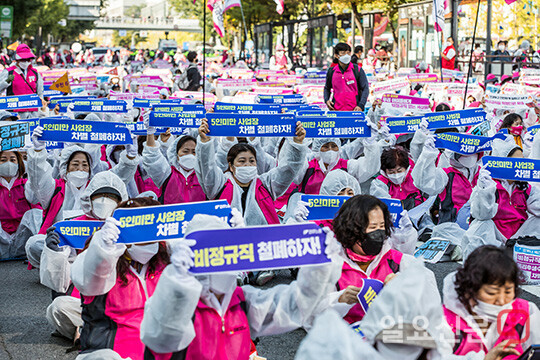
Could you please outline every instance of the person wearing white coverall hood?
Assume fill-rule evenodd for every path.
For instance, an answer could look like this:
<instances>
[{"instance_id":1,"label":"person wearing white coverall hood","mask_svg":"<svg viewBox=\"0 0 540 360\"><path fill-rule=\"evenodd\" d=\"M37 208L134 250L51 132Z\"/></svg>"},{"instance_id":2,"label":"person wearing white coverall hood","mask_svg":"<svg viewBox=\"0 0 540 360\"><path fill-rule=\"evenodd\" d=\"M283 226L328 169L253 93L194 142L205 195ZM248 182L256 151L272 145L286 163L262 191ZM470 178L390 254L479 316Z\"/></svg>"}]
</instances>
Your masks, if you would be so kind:
<instances>
[{"instance_id":1,"label":"person wearing white coverall hood","mask_svg":"<svg viewBox=\"0 0 540 360\"><path fill-rule=\"evenodd\" d=\"M32 136L32 141L34 148L28 151L28 176L31 189L34 193L35 197L44 209L44 221L38 235L31 237L26 244L26 253L31 266L38 267L44 244L46 230L55 223L62 220L81 216L84 212L81 205L81 196L93 175L92 156L88 151L76 145L68 146L61 151L59 166L59 179L53 178L53 168L47 161L48 154L44 141L39 140L43 132L43 127L37 127ZM125 182L133 178L138 162L136 140L134 144L128 144L120 158L120 162L111 171L117 175Z\"/></svg>"},{"instance_id":2,"label":"person wearing white coverall hood","mask_svg":"<svg viewBox=\"0 0 540 360\"><path fill-rule=\"evenodd\" d=\"M313 327L298 349L295 360L320 359L336 359L351 360L356 359L383 360L482 360L500 360L498 356L508 354L500 347L485 357L473 357L453 355L453 334L444 317L441 301L434 274L418 262L398 274L386 285L372 302L363 320L353 325L358 326L362 334L353 331L333 310L326 311L316 319Z\"/></svg>"},{"instance_id":3,"label":"person wearing white coverall hood","mask_svg":"<svg viewBox=\"0 0 540 360\"><path fill-rule=\"evenodd\" d=\"M310 316L320 298L327 292L331 290L339 275L341 262L335 255L339 248L332 232L328 231L326 237L326 254L332 261L323 265L304 267L299 271L298 280L288 285L278 285L264 291L250 286L236 287L236 274L226 273L193 276L188 270L193 264L193 253L189 247L195 244L195 240L182 240L173 246L171 262L164 271L153 295L146 303L144 316L141 327L141 338L147 347L156 353L171 353L184 351L188 357L202 359L248 359L251 339L260 336L280 334L302 327ZM199 230L224 229L230 227L217 217L205 215L196 215L186 228L186 234ZM204 317L208 321L209 315L203 316L202 311L209 307L219 314L225 323L220 322L214 327L204 329L204 333L198 332ZM228 313L236 310L236 322L243 324L237 329L230 329ZM226 329L230 341L239 345L230 347L222 343L222 331ZM238 306L238 299L245 299L245 311L233 308L233 302ZM230 338L235 333L236 341Z\"/></svg>"},{"instance_id":4,"label":"person wearing white coverall hood","mask_svg":"<svg viewBox=\"0 0 540 360\"><path fill-rule=\"evenodd\" d=\"M46 318L50 325L61 335L71 339L78 338L78 330L83 324L81 317L81 301L78 292L73 287L71 281L71 266L77 255L77 250L69 246L58 247L60 240L58 234L54 230L54 226L47 230L46 244L41 255L40 278L41 283L52 290L54 299L47 309ZM111 171L105 171L95 175L81 195L81 206L87 220L102 221L111 216L118 203L128 200L128 196L125 183Z\"/></svg>"}]
</instances>

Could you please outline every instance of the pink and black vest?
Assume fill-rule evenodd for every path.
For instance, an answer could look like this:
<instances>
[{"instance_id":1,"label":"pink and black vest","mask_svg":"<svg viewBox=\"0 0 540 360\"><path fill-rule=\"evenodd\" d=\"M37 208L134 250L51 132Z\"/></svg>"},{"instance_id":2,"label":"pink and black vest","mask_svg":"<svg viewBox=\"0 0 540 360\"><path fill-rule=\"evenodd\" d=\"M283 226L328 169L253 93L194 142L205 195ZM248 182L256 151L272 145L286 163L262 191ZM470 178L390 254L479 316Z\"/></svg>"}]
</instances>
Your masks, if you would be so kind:
<instances>
[{"instance_id":1,"label":"pink and black vest","mask_svg":"<svg viewBox=\"0 0 540 360\"><path fill-rule=\"evenodd\" d=\"M403 208L406 210L409 210L423 203L426 199L423 195L421 191L417 189L413 182L410 169L405 178L405 179L401 185L397 185L390 180L386 176L380 175L376 178L384 183L388 188L389 195L394 199L401 200Z\"/></svg>"},{"instance_id":2,"label":"pink and black vest","mask_svg":"<svg viewBox=\"0 0 540 360\"><path fill-rule=\"evenodd\" d=\"M17 178L14 183L10 190L9 188L0 185L0 203L2 204L0 207L0 223L4 231L9 234L15 233L19 226L25 212L33 208L34 206L28 202L25 196L25 185L28 179Z\"/></svg>"},{"instance_id":3,"label":"pink and black vest","mask_svg":"<svg viewBox=\"0 0 540 360\"><path fill-rule=\"evenodd\" d=\"M492 349L487 349L483 342L477 333L469 326L465 320L450 310L443 306L444 314L448 323L452 329L456 338L456 342L453 351L454 355L464 355L470 352L477 352L482 351L486 353ZM521 345L521 340L524 335L524 331L529 318L529 303L525 300L517 298L512 302L512 308L507 317L504 325L499 333L500 335L495 344L496 345L506 340L516 340L517 345L515 349L522 353L523 349ZM515 355L508 355L503 359L514 360L519 357ZM533 324L529 323L529 327Z\"/></svg>"},{"instance_id":4,"label":"pink and black vest","mask_svg":"<svg viewBox=\"0 0 540 360\"><path fill-rule=\"evenodd\" d=\"M173 166L171 166L171 174L164 182L160 190L161 194L158 200L163 204L171 204L203 201L207 200L206 196L200 184L194 171L189 175L187 179Z\"/></svg>"},{"instance_id":5,"label":"pink and black vest","mask_svg":"<svg viewBox=\"0 0 540 360\"><path fill-rule=\"evenodd\" d=\"M343 73L339 65L333 68L332 81L333 96L335 101L334 108L338 111L352 111L357 106L358 86L356 79L354 68L355 64L350 63Z\"/></svg>"},{"instance_id":6,"label":"pink and black vest","mask_svg":"<svg viewBox=\"0 0 540 360\"><path fill-rule=\"evenodd\" d=\"M398 273L403 254L397 250L390 249L383 255L378 264L369 275L369 278L379 280L383 282L389 274ZM342 269L342 273L337 285L338 290L342 290L346 288L350 285L360 287L364 279L368 278L368 276L363 272L351 267L347 262L344 262ZM351 324L361 320L365 314L360 304L355 304L349 311L344 318L344 320Z\"/></svg>"},{"instance_id":7,"label":"pink and black vest","mask_svg":"<svg viewBox=\"0 0 540 360\"><path fill-rule=\"evenodd\" d=\"M251 340L245 299L241 287L237 287L234 292L227 310L223 318L218 313L216 310L208 306L199 300L193 319L193 323L196 336L186 349L172 354L157 354L147 348L145 349L144 360L220 360L248 360L251 352Z\"/></svg>"},{"instance_id":8,"label":"pink and black vest","mask_svg":"<svg viewBox=\"0 0 540 360\"><path fill-rule=\"evenodd\" d=\"M444 169L444 170L448 176L448 182L446 188L440 193L438 198L439 206L439 218L438 223L451 222L455 222L457 218L457 213L469 199L472 193L472 189L476 185L478 178L478 170L473 179L472 183L458 170L452 167L450 167Z\"/></svg>"},{"instance_id":9,"label":"pink and black vest","mask_svg":"<svg viewBox=\"0 0 540 360\"><path fill-rule=\"evenodd\" d=\"M306 194L318 195L323 181L326 175L320 167L318 159L313 159L308 163L308 168L302 181L298 187L299 192ZM339 159L336 165L330 171L339 169L347 171L347 160L343 159Z\"/></svg>"},{"instance_id":10,"label":"pink and black vest","mask_svg":"<svg viewBox=\"0 0 540 360\"><path fill-rule=\"evenodd\" d=\"M495 180L497 185L496 192L496 201L498 205L498 210L493 220L499 231L509 240L518 230L528 217L527 210L527 200L529 197L531 190L531 186L527 183L518 182L511 195L511 197L498 180Z\"/></svg>"},{"instance_id":11,"label":"pink and black vest","mask_svg":"<svg viewBox=\"0 0 540 360\"><path fill-rule=\"evenodd\" d=\"M28 66L26 78L17 71L14 70L18 69L21 71L23 71L16 66L12 66L6 69L9 75L15 76L13 80L6 90L6 96L20 95L24 95L37 94L37 90L38 72L32 66ZM36 109L12 110L16 112L21 112L36 111L39 109L35 108Z\"/></svg>"},{"instance_id":12,"label":"pink and black vest","mask_svg":"<svg viewBox=\"0 0 540 360\"><path fill-rule=\"evenodd\" d=\"M44 210L43 215L43 222L39 232L39 234L46 234L47 229L54 224L54 220L62 207L64 201L65 195L65 191L66 181L62 179L55 179L55 189L52 197L49 204L48 208Z\"/></svg>"},{"instance_id":13,"label":"pink and black vest","mask_svg":"<svg viewBox=\"0 0 540 360\"><path fill-rule=\"evenodd\" d=\"M258 177L256 180L255 199L265 218L268 224L280 224L279 218L276 212L274 200L271 194ZM234 186L229 178L220 193L215 197L218 199L225 199L230 205L232 202L234 191Z\"/></svg>"},{"instance_id":14,"label":"pink and black vest","mask_svg":"<svg viewBox=\"0 0 540 360\"><path fill-rule=\"evenodd\" d=\"M140 194L147 191L151 191L154 192L159 198L161 195L161 189L158 188L150 177L149 177L145 180L144 180L138 167L135 173L134 179L139 193Z\"/></svg>"}]
</instances>

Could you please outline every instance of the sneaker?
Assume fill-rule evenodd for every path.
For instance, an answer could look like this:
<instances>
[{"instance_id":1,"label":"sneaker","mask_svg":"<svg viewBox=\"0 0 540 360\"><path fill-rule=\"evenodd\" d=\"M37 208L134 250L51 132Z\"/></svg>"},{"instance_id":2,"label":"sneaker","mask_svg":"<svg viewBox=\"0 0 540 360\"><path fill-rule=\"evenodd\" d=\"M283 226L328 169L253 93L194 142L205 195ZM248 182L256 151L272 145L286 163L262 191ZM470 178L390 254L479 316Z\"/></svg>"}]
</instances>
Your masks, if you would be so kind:
<instances>
[{"instance_id":1,"label":"sneaker","mask_svg":"<svg viewBox=\"0 0 540 360\"><path fill-rule=\"evenodd\" d=\"M245 285L249 283L248 276L247 272L241 272L237 274L237 286L241 286Z\"/></svg>"}]
</instances>

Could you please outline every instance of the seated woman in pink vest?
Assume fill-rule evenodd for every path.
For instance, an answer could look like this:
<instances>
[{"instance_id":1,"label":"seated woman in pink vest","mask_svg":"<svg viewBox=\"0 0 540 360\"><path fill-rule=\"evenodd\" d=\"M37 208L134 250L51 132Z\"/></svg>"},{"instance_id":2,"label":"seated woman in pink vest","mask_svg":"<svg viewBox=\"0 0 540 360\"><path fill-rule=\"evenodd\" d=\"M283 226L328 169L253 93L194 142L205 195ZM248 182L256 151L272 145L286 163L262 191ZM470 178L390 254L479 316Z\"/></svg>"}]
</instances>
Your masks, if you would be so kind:
<instances>
[{"instance_id":1,"label":"seated woman in pink vest","mask_svg":"<svg viewBox=\"0 0 540 360\"><path fill-rule=\"evenodd\" d=\"M47 308L46 317L49 323L59 334L70 339L75 340L79 338L79 329L82 325L81 312L82 311L79 291L73 287L71 280L71 265L79 252L69 246L58 247L60 240L53 225L47 231L46 244L41 255L40 268L40 280L42 284L50 288L53 293L53 301ZM73 220L102 221L111 216L119 203L128 199L126 187L123 181L111 171L105 171L95 175L90 182L81 196L81 206L85 214Z\"/></svg>"},{"instance_id":2,"label":"seated woman in pink vest","mask_svg":"<svg viewBox=\"0 0 540 360\"><path fill-rule=\"evenodd\" d=\"M306 169L302 171L304 175L298 187L299 191L306 194L319 194L320 188L325 177L329 172L338 169L346 171L357 179L360 185L380 171L380 156L382 150L380 146L375 140L375 133L371 137L364 139L364 156L357 159L344 160L340 155L341 147L341 140L337 138L317 138L313 140L312 148L315 158L309 162Z\"/></svg>"},{"instance_id":3,"label":"seated woman in pink vest","mask_svg":"<svg viewBox=\"0 0 540 360\"><path fill-rule=\"evenodd\" d=\"M34 195L30 188L26 186L28 180L23 178L25 174L25 166L22 155L16 151L0 151L0 202L2 205L0 207L0 260L25 257L25 244L30 237L38 232L41 224L42 210L31 203L35 202Z\"/></svg>"},{"instance_id":4,"label":"seated woman in pink vest","mask_svg":"<svg viewBox=\"0 0 540 360\"><path fill-rule=\"evenodd\" d=\"M38 235L31 237L26 245L26 254L31 265L38 268L47 229L57 222L66 219L74 218L84 214L81 204L81 196L92 176L93 163L91 154L85 149L76 145L67 146L61 151L58 165L59 179L54 179L53 174L53 168L48 162L48 153L45 147L45 142L38 139L42 136L43 127L37 127L32 136L32 141L34 148L28 151L28 181L37 201L43 208L43 221ZM122 154L123 160L111 171L115 173L122 179L133 178L136 168L137 160L135 156L131 158L127 155ZM130 143L127 147L133 147ZM127 154L131 152L126 149Z\"/></svg>"},{"instance_id":5,"label":"seated woman in pink vest","mask_svg":"<svg viewBox=\"0 0 540 360\"><path fill-rule=\"evenodd\" d=\"M170 260L166 244L156 242L148 244L125 245L117 242L120 231L117 220L109 217L102 228L87 242L86 249L78 255L72 265L71 276L74 285L80 292L83 306L82 313L83 325L80 339L81 351L77 359L122 359L143 360L144 346L140 339L140 327L146 302L153 294L159 279ZM118 208L129 208L161 205L157 201L147 198L135 198L119 204Z\"/></svg>"},{"instance_id":6,"label":"seated woman in pink vest","mask_svg":"<svg viewBox=\"0 0 540 360\"><path fill-rule=\"evenodd\" d=\"M193 240L182 240L172 246L171 265L166 267L153 294L147 303L141 327L141 339L146 346L145 359L227 360L232 359L249 360L251 340L261 336L280 334L305 326L312 317L316 304L333 286L338 279L342 261L336 252L340 249L332 233L328 233L326 238L327 250L326 254L332 261L323 265L304 267L300 270L297 281L263 290L249 286L237 287L235 273L226 273L194 276L188 271L193 264L193 253L189 246L195 245ZM228 224L215 216L196 215L186 228L186 234L199 230L222 229L230 228Z\"/></svg>"},{"instance_id":7,"label":"seated woman in pink vest","mask_svg":"<svg viewBox=\"0 0 540 360\"><path fill-rule=\"evenodd\" d=\"M399 145L394 148L389 148L384 150L381 156L381 174L371 183L370 194L379 198L389 198L401 200L404 209L409 210L419 205L426 200L421 191L417 189L413 182L411 174L414 164L408 155L408 152Z\"/></svg>"},{"instance_id":8,"label":"seated woman in pink vest","mask_svg":"<svg viewBox=\"0 0 540 360\"><path fill-rule=\"evenodd\" d=\"M478 179L479 163L480 158L483 156L483 152L469 155L462 155L449 150L445 150L449 158L450 167L444 168L436 165L437 158L440 153L435 147L435 140L433 135L429 135L425 143L424 148L411 173L414 185L421 191L429 196L439 196L433 207L432 217L435 224L447 222L456 222L460 210L469 200L473 189L476 185Z\"/></svg>"},{"instance_id":9,"label":"seated woman in pink vest","mask_svg":"<svg viewBox=\"0 0 540 360\"><path fill-rule=\"evenodd\" d=\"M540 192L536 187L532 187L528 182L516 181L501 179L492 179L489 171L481 168L479 176L478 184L474 189L471 196L471 214L475 219L484 220L493 220L496 227L505 240L512 238L529 217L529 213L536 214L540 211L537 199L540 199ZM493 142L492 156L515 158L523 158L523 153L520 147L517 146L512 139L502 140L496 138Z\"/></svg>"},{"instance_id":10,"label":"seated woman in pink vest","mask_svg":"<svg viewBox=\"0 0 540 360\"><path fill-rule=\"evenodd\" d=\"M444 313L447 321L455 334L456 342L454 349L454 355L464 355L471 353L486 354L500 343L506 340L511 340L518 343L515 348L516 352L504 359L517 359L519 355L531 345L540 343L540 313L536 305L523 299L517 298L519 291L519 270L513 259L503 249L487 245L476 249L466 259L463 266L456 272L451 273L444 278L443 295Z\"/></svg>"},{"instance_id":11,"label":"seated woman in pink vest","mask_svg":"<svg viewBox=\"0 0 540 360\"><path fill-rule=\"evenodd\" d=\"M164 156L153 134L148 134L146 143L143 152L143 168L159 189L160 193L159 201L164 204L169 204L191 202L206 201L206 196L199 182L197 175L194 170L196 159L195 153L196 143L196 139L190 136L186 135L177 138L167 149L167 160Z\"/></svg>"},{"instance_id":12,"label":"seated woman in pink vest","mask_svg":"<svg viewBox=\"0 0 540 360\"><path fill-rule=\"evenodd\" d=\"M414 229L406 212L402 213L398 229L394 229L390 214L385 203L371 195L357 195L345 202L334 219L333 224L336 238L341 244L344 250L344 262L340 279L336 285L336 291L329 295L318 306L321 313L326 308L330 307L337 311L348 323L353 323L362 319L365 314L357 299L363 279L367 278L379 280L385 282L392 278L396 273L417 261L412 255L405 254L393 248L412 244L413 251L417 238L417 233Z\"/></svg>"}]
</instances>

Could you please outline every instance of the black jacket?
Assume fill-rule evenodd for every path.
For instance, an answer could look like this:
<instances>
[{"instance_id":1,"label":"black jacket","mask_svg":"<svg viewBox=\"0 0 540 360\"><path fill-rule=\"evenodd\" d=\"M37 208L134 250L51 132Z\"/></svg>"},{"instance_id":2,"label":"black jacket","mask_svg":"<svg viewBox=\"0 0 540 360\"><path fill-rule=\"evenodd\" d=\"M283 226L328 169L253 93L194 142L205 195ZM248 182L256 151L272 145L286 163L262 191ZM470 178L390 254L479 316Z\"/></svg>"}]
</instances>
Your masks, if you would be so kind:
<instances>
[{"instance_id":1,"label":"black jacket","mask_svg":"<svg viewBox=\"0 0 540 360\"><path fill-rule=\"evenodd\" d=\"M196 64L190 64L187 70L187 79L189 80L189 84L186 90L187 91L197 91L200 89L202 76L199 72Z\"/></svg>"}]
</instances>

